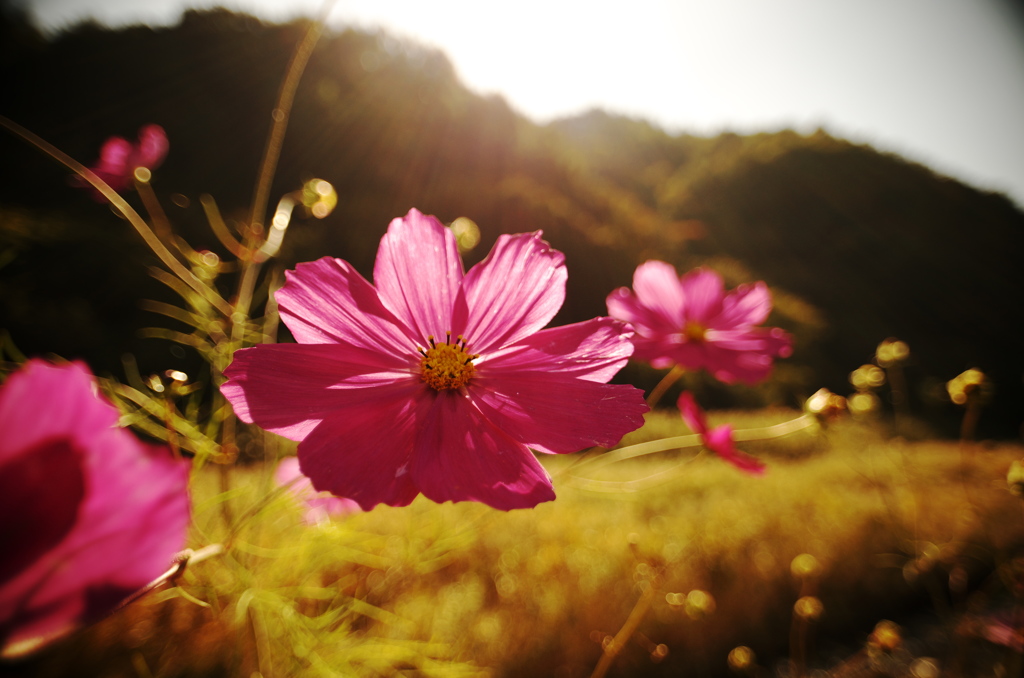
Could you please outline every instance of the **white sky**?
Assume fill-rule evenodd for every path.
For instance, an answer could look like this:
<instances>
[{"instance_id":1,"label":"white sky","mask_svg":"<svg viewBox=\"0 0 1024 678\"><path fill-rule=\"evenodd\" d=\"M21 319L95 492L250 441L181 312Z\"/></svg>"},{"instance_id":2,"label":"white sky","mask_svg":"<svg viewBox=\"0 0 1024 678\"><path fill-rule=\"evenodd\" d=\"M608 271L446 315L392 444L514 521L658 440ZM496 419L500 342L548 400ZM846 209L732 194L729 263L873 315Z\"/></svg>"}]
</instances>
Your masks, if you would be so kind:
<instances>
[{"instance_id":1,"label":"white sky","mask_svg":"<svg viewBox=\"0 0 1024 678\"><path fill-rule=\"evenodd\" d=\"M822 126L833 135L898 153L980 188L1003 191L1024 207L1024 13L1014 14L1003 0L633 0L627 3L598 0L519 0L515 3L494 3L483 0L338 0L329 15L331 25L354 23L365 28L380 27L446 51L464 82L477 92L502 94L513 107L541 123L595 106L651 120L669 130L699 133L772 131L788 126L806 132ZM320 13L321 1L311 0L25 0L42 28L58 28L90 16L112 26L142 22L159 25L176 23L184 6L223 6L275 20Z\"/></svg>"}]
</instances>

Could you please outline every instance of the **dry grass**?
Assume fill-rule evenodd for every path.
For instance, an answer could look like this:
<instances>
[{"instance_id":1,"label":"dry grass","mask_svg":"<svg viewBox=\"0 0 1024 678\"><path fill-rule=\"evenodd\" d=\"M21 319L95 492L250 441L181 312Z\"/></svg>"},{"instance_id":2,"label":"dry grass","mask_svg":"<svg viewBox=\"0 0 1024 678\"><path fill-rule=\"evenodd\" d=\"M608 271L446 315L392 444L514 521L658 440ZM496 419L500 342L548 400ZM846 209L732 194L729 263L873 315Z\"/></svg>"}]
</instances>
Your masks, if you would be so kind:
<instances>
[{"instance_id":1,"label":"dry grass","mask_svg":"<svg viewBox=\"0 0 1024 678\"><path fill-rule=\"evenodd\" d=\"M783 674L807 666L835 667L858 651L877 620L917 613L937 621L962 619L974 589L992 573L1005 574L1024 537L1020 499L1009 492L1004 478L1011 461L1024 455L1019 446L885 440L870 426L848 423L837 428L744 445L770 462L768 474L750 478L708 454L669 452L606 466L593 477L621 484L614 493L583 490L571 457L544 458L555 479L559 499L531 510L502 513L476 504L436 505L421 498L404 510L385 507L320 526L305 526L286 496L266 500L270 475L262 468L234 469L230 494L220 495L214 472L203 472L194 484L197 529L194 546L216 540L230 544L228 554L187 571L178 588L152 596L17 669L27 675L61 675L70 667L90 667L86 674L118 676L467 675L587 676L595 668L607 637L615 635L642 597L651 601L637 628L616 658L609 675L728 675L727 654L739 644L753 648L760 665ZM919 654L930 653L941 666L954 666L985 642L963 635L943 646L905 643L896 662L905 669ZM756 414L716 413L711 424L727 420L749 427L775 424L797 413L773 411ZM687 433L675 417L657 414L631 442ZM824 608L818 620L794 618L793 605L802 596L815 596ZM819 570L795 577L790 564L800 554L812 554ZM243 527L227 531L225 515ZM659 473L660 483L634 481Z\"/></svg>"}]
</instances>

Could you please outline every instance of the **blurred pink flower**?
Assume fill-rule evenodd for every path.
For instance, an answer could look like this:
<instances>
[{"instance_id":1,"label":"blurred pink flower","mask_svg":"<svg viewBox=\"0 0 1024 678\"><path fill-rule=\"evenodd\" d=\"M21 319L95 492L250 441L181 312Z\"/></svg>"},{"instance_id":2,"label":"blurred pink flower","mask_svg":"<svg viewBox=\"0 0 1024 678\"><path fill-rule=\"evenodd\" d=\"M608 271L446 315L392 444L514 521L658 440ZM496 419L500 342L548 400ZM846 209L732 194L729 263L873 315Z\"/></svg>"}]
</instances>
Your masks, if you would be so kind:
<instances>
[{"instance_id":1,"label":"blurred pink flower","mask_svg":"<svg viewBox=\"0 0 1024 678\"><path fill-rule=\"evenodd\" d=\"M323 494L319 494L313 489L311 480L301 473L297 457L292 456L280 459L275 474L275 480L279 486L287 487L294 496L305 505L305 523L310 524L317 524L328 520L331 515L343 516L360 511L359 504L350 499Z\"/></svg>"},{"instance_id":2,"label":"blurred pink flower","mask_svg":"<svg viewBox=\"0 0 1024 678\"><path fill-rule=\"evenodd\" d=\"M700 436L705 446L726 461L745 472L757 475L763 474L765 470L765 464L760 460L737 449L732 440L732 426L727 424L709 430L704 411L699 407L691 393L684 391L680 396L677 404L683 419L687 426Z\"/></svg>"},{"instance_id":3,"label":"blurred pink flower","mask_svg":"<svg viewBox=\"0 0 1024 678\"><path fill-rule=\"evenodd\" d=\"M119 411L98 394L94 378L80 362L57 366L31 359L0 388L0 539L5 552L0 562L0 644L4 657L24 654L112 611L117 604L167 570L175 553L183 548L189 512L187 492L188 465L172 458L166 448L143 444L128 431L118 427Z\"/></svg>"},{"instance_id":4,"label":"blurred pink flower","mask_svg":"<svg viewBox=\"0 0 1024 678\"><path fill-rule=\"evenodd\" d=\"M148 124L140 128L138 143L134 145L124 138L115 136L108 138L101 148L99 161L90 169L115 191L120 191L132 185L134 172L139 166L152 170L160 166L167 153L169 145L164 129L157 124ZM105 200L95 189L94 193L98 200Z\"/></svg>"},{"instance_id":5,"label":"blurred pink flower","mask_svg":"<svg viewBox=\"0 0 1024 678\"><path fill-rule=\"evenodd\" d=\"M638 388L605 383L623 366L633 351L627 325L607 317L543 330L564 302L566 275L563 256L535 234L501 235L487 258L464 274L454 235L435 218L414 210L392 221L377 253L373 287L345 261L328 257L296 266L276 295L283 320L300 344L259 345L236 353L221 389L241 419L297 441L299 464L316 489L352 499L368 510L379 503L406 506L420 493L437 502L473 500L504 510L528 507L555 498L550 479L529 448L548 453L569 453L595 445L612 446L627 432L640 427L647 407Z\"/></svg>"},{"instance_id":6,"label":"blurred pink flower","mask_svg":"<svg viewBox=\"0 0 1024 678\"><path fill-rule=\"evenodd\" d=\"M680 277L671 264L652 260L640 265L634 273L633 290L623 287L611 293L606 300L609 314L632 325L636 333L632 339L636 348L634 356L659 369L675 365L694 370L704 368L725 384L740 381L750 384L763 380L770 374L774 357L788 357L791 353L791 338L779 328L755 327L767 319L772 306L769 290L763 282L741 286L726 294L720 274L700 267Z\"/></svg>"}]
</instances>

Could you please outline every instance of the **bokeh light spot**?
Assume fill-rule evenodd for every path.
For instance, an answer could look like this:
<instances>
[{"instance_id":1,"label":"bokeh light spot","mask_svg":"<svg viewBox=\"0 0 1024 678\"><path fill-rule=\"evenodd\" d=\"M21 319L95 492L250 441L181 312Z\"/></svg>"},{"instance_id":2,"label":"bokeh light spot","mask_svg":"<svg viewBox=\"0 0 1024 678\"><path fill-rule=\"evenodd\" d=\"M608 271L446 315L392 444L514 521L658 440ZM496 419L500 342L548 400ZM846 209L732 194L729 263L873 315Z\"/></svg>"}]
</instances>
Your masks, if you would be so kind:
<instances>
[{"instance_id":1,"label":"bokeh light spot","mask_svg":"<svg viewBox=\"0 0 1024 678\"><path fill-rule=\"evenodd\" d=\"M467 252L475 248L479 243L481 238L480 229L474 221L466 217L459 217L452 222L450 227L456 238L459 250L463 253Z\"/></svg>"}]
</instances>

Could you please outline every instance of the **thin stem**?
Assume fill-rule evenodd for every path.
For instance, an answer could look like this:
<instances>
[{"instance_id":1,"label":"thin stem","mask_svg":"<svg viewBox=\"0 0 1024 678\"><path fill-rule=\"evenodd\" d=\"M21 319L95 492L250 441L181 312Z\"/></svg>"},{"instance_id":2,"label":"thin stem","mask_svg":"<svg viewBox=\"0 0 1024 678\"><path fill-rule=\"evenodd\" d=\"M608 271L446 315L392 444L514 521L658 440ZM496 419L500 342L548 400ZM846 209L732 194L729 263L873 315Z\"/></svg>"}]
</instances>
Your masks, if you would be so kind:
<instances>
[{"instance_id":1,"label":"thin stem","mask_svg":"<svg viewBox=\"0 0 1024 678\"><path fill-rule=\"evenodd\" d=\"M575 465L574 470L578 470L582 467L586 467L590 470L594 470L616 462L659 452L698 446L703 444L701 436L694 434L667 438L631 445L584 460Z\"/></svg>"},{"instance_id":2,"label":"thin stem","mask_svg":"<svg viewBox=\"0 0 1024 678\"><path fill-rule=\"evenodd\" d=\"M327 0L318 19L312 23L293 55L280 91L277 104L272 113L273 122L261 164L256 186L250 221L250 230L256 231L258 226L262 226L263 218L267 207L272 179L278 163L290 113L294 103L295 95L302 74L323 29L324 22L335 0ZM242 274L232 316L232 339L235 344L241 341L249 311L261 260L255 252L251 259L241 259Z\"/></svg>"},{"instance_id":3,"label":"thin stem","mask_svg":"<svg viewBox=\"0 0 1024 678\"><path fill-rule=\"evenodd\" d=\"M227 227L213 197L207 194L200 195L200 201L212 230L218 239L232 255L241 260L246 254L246 248L231 233Z\"/></svg>"},{"instance_id":4,"label":"thin stem","mask_svg":"<svg viewBox=\"0 0 1024 678\"><path fill-rule=\"evenodd\" d=\"M626 643L636 630L652 604L657 588L652 580L642 593L623 626L610 642L604 646L602 655L590 678L603 678Z\"/></svg>"},{"instance_id":5,"label":"thin stem","mask_svg":"<svg viewBox=\"0 0 1024 678\"><path fill-rule=\"evenodd\" d=\"M681 366L675 365L660 381L651 392L646 401L648 406L653 410L656 405L664 394L686 371Z\"/></svg>"},{"instance_id":6,"label":"thin stem","mask_svg":"<svg viewBox=\"0 0 1024 678\"><path fill-rule=\"evenodd\" d=\"M135 180L135 187L151 219L155 233L165 244L173 241L172 231L169 220L166 215L156 196L148 179L144 180L136 175Z\"/></svg>"},{"instance_id":7,"label":"thin stem","mask_svg":"<svg viewBox=\"0 0 1024 678\"><path fill-rule=\"evenodd\" d=\"M196 564L216 555L223 553L224 549L221 544L211 544L196 551L189 549L184 550L176 556L170 568L158 577L130 595L118 604L115 611L123 608L164 584L175 580L180 577L188 566Z\"/></svg>"},{"instance_id":8,"label":"thin stem","mask_svg":"<svg viewBox=\"0 0 1024 678\"><path fill-rule=\"evenodd\" d=\"M277 104L272 113L273 122L258 176L251 216L251 225L261 224L269 199L271 181L279 159L284 137L298 84L312 51L322 32L325 20L334 4L334 0L327 0L322 9L320 17L312 23L293 55L280 90Z\"/></svg>"},{"instance_id":9,"label":"thin stem","mask_svg":"<svg viewBox=\"0 0 1024 678\"><path fill-rule=\"evenodd\" d=\"M659 452L703 445L703 438L699 434L682 435L632 445L586 459L574 465L574 471L584 466L594 470L612 463ZM815 422L813 415L803 414L792 420L770 426L737 430L733 432L733 440L738 442L770 439L783 436L812 426Z\"/></svg>"},{"instance_id":10,"label":"thin stem","mask_svg":"<svg viewBox=\"0 0 1024 678\"><path fill-rule=\"evenodd\" d=\"M816 423L815 416L808 414L804 414L791 420L770 426L764 427L735 430L733 434L733 441L740 442L769 439L783 436L812 426Z\"/></svg>"}]
</instances>

